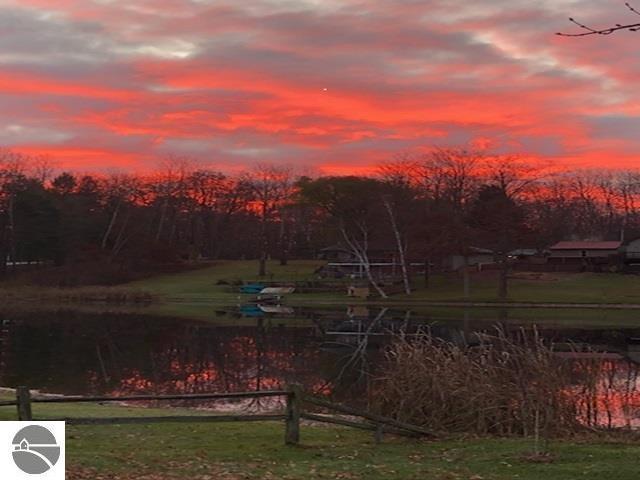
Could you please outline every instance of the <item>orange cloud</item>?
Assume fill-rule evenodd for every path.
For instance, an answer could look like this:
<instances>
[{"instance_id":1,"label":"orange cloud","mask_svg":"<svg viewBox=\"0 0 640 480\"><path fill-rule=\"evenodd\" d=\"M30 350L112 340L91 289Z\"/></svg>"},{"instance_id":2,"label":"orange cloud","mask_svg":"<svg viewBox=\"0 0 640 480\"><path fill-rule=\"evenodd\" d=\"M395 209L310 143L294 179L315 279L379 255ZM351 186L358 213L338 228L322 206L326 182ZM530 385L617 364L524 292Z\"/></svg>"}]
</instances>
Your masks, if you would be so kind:
<instances>
[{"instance_id":1,"label":"orange cloud","mask_svg":"<svg viewBox=\"0 0 640 480\"><path fill-rule=\"evenodd\" d=\"M577 11L589 22L609 22L611 10L585 1L532 4L519 0L451 5L443 0L410 3L398 8L385 2L363 1L355 9L350 2L301 2L297 7L260 0L208 3L179 0L112 2L10 0L0 6L0 19L25 27L7 32L0 47L0 145L27 152L51 154L66 168L153 168L154 159L175 154L239 170L257 161L284 162L334 173L369 173L376 162L387 160L399 152L433 145L452 146L479 142L500 152L525 154L568 165L633 166L640 147L640 96L634 82L639 72L634 44L622 35L584 41L554 37L553 32L570 26L563 19Z\"/></svg>"}]
</instances>

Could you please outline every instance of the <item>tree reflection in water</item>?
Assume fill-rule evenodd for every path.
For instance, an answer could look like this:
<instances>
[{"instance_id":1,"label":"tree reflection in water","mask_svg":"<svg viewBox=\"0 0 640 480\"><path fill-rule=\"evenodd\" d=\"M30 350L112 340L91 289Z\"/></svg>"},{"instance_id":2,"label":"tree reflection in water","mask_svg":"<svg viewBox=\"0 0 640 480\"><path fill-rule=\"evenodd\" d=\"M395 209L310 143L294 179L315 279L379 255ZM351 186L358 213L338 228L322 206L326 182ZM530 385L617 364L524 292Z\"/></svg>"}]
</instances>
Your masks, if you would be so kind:
<instances>
[{"instance_id":1,"label":"tree reflection in water","mask_svg":"<svg viewBox=\"0 0 640 480\"><path fill-rule=\"evenodd\" d=\"M218 391L245 391L280 388L289 383L300 383L308 390L326 393L333 389L332 378L339 362L334 352L325 352L320 347L324 338L315 325L289 327L258 318L249 324L223 326L175 319L117 314L88 315L52 312L46 315L14 315L11 327L0 352L1 361L0 384L8 386L22 384L45 391L68 394L192 393Z\"/></svg>"},{"instance_id":2,"label":"tree reflection in water","mask_svg":"<svg viewBox=\"0 0 640 480\"><path fill-rule=\"evenodd\" d=\"M465 345L472 344L474 337L493 328L497 321L474 321L467 312L458 319L441 322L406 311L368 310L358 307L353 309L322 311L306 309L294 318L241 318L238 313L222 312L212 318L217 323L197 322L183 319L124 313L84 313L68 311L29 313L4 313L0 340L0 386L24 385L47 392L70 394L192 393L219 391L244 391L279 388L291 383L301 383L305 389L349 403L366 404L371 380L381 359L391 331L413 334L426 326L442 338ZM578 329L548 327L538 329L549 341L583 343L604 348L611 355L597 359L576 359L576 385L572 393L582 397L582 414L588 423L639 426L635 415L640 409L640 390L637 364L628 361L626 338L640 337L638 329ZM504 315L497 319L504 329L521 328L522 324ZM264 404L247 404L248 408L269 407ZM597 377L597 389L589 384Z\"/></svg>"}]
</instances>

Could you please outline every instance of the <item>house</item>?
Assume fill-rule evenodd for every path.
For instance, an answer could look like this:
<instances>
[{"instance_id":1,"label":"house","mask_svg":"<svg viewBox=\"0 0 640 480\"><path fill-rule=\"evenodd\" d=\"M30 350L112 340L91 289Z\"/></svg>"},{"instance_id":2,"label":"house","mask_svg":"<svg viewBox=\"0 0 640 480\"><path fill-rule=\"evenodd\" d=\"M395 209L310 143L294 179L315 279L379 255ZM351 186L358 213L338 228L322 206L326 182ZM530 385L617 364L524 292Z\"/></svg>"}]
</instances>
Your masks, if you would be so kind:
<instances>
[{"instance_id":1,"label":"house","mask_svg":"<svg viewBox=\"0 0 640 480\"><path fill-rule=\"evenodd\" d=\"M536 248L519 248L508 252L508 258L515 269L524 270L533 270L537 271L544 270L548 260L549 252L545 250L540 250Z\"/></svg>"},{"instance_id":2,"label":"house","mask_svg":"<svg viewBox=\"0 0 640 480\"><path fill-rule=\"evenodd\" d=\"M329 262L315 272L322 277L342 278L346 277L353 278L365 278L365 266L354 252L339 244L321 249L318 253L318 258ZM375 277L381 279L387 277L393 277L397 276L401 266L396 257L396 253L395 249L381 246L372 246L367 253L369 262L369 266Z\"/></svg>"},{"instance_id":3,"label":"house","mask_svg":"<svg viewBox=\"0 0 640 480\"><path fill-rule=\"evenodd\" d=\"M595 265L612 264L617 263L620 255L620 249L623 242L617 241L561 241L550 247L550 256L549 261L553 263L569 263L585 265Z\"/></svg>"},{"instance_id":4,"label":"house","mask_svg":"<svg viewBox=\"0 0 640 480\"><path fill-rule=\"evenodd\" d=\"M640 266L640 238L635 238L625 243L621 248L621 252L623 259L625 265L629 268L631 268L636 272Z\"/></svg>"},{"instance_id":5,"label":"house","mask_svg":"<svg viewBox=\"0 0 640 480\"><path fill-rule=\"evenodd\" d=\"M495 255L492 250L478 247L468 247L468 254L466 257L466 265L482 269L483 266L490 265L495 263ZM465 256L461 254L457 253L446 257L444 268L449 271L457 271L465 265Z\"/></svg>"}]
</instances>

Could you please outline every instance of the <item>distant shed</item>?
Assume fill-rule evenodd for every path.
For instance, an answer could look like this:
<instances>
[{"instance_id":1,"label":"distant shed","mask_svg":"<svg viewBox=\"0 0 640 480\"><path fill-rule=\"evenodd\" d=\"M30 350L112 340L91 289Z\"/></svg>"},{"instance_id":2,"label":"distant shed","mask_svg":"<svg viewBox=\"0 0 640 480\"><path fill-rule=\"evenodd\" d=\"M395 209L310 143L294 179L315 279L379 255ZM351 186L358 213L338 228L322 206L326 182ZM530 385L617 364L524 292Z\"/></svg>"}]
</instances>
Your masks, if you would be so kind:
<instances>
[{"instance_id":1,"label":"distant shed","mask_svg":"<svg viewBox=\"0 0 640 480\"><path fill-rule=\"evenodd\" d=\"M550 258L561 261L590 261L594 263L604 263L619 255L622 242L618 241L561 241L550 247Z\"/></svg>"}]
</instances>

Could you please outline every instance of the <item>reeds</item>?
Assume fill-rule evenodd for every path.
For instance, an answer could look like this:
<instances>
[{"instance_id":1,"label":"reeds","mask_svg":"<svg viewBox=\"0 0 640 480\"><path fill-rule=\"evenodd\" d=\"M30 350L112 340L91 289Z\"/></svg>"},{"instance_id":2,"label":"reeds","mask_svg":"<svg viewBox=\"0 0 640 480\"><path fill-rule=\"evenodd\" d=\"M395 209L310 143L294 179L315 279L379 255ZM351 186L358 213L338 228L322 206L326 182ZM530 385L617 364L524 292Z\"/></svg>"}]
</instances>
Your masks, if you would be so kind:
<instances>
[{"instance_id":1,"label":"reeds","mask_svg":"<svg viewBox=\"0 0 640 480\"><path fill-rule=\"evenodd\" d=\"M530 331L520 330L509 335L499 329L492 335L483 336L479 345L468 347L447 342L427 333L416 338L398 337L386 351L386 359L381 374L374 383L376 408L383 413L403 421L448 433L534 437L537 445L541 439L566 436L588 429L629 427L633 425L632 417L638 406L638 370L635 366L607 361L596 352L579 359L570 353L561 357L534 330Z\"/></svg>"}]
</instances>

